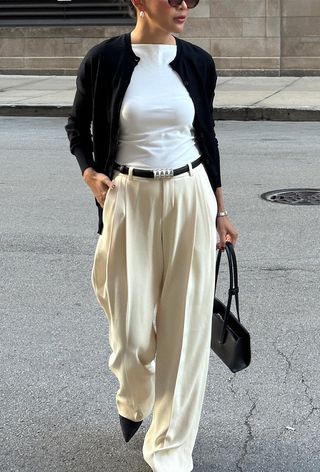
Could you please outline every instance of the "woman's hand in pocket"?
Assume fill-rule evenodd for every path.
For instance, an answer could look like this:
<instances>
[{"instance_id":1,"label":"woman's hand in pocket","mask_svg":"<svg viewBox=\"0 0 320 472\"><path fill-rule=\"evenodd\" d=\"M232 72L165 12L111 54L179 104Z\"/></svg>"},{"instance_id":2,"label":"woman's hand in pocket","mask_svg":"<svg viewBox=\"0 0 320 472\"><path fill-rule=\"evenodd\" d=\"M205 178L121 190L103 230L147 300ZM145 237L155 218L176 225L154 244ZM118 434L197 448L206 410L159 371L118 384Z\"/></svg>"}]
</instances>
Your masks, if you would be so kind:
<instances>
[{"instance_id":1,"label":"woman's hand in pocket","mask_svg":"<svg viewBox=\"0 0 320 472\"><path fill-rule=\"evenodd\" d=\"M109 177L102 173L97 172L91 167L85 169L83 174L83 178L86 183L90 188L99 204L103 208L106 196L109 189L113 190L117 187L114 182L109 179Z\"/></svg>"}]
</instances>

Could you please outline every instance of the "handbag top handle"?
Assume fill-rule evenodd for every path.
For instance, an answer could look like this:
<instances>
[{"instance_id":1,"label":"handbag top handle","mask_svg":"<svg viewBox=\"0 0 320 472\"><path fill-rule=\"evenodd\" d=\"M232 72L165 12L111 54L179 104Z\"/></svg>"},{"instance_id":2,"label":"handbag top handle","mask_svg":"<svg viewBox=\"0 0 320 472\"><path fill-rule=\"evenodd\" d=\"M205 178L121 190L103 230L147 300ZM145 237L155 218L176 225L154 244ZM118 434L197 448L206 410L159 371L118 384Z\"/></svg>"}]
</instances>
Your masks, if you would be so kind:
<instances>
[{"instance_id":1,"label":"handbag top handle","mask_svg":"<svg viewBox=\"0 0 320 472\"><path fill-rule=\"evenodd\" d=\"M227 254L228 259L229 273L229 281L228 300L227 304L226 315L224 318L224 329L227 325L228 317L231 305L232 297L234 294L236 304L237 316L240 323L239 306L239 299L238 295L239 291L238 280L238 276L237 263L235 253L233 246L231 242L225 242L225 250ZM217 282L220 264L222 250L219 249L216 262L215 286L214 291L214 298L216 293Z\"/></svg>"}]
</instances>

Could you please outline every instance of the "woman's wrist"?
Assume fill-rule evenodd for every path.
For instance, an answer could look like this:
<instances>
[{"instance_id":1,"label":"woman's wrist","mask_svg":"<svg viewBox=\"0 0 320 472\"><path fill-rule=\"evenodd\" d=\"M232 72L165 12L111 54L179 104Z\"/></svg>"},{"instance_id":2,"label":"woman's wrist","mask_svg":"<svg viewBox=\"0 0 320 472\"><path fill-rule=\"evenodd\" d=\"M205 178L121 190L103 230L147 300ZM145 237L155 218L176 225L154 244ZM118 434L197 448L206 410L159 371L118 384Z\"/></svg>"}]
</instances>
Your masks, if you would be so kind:
<instances>
[{"instance_id":1,"label":"woman's wrist","mask_svg":"<svg viewBox=\"0 0 320 472\"><path fill-rule=\"evenodd\" d=\"M217 215L217 217L224 217L228 216L228 213L226 209L222 210L218 210Z\"/></svg>"}]
</instances>

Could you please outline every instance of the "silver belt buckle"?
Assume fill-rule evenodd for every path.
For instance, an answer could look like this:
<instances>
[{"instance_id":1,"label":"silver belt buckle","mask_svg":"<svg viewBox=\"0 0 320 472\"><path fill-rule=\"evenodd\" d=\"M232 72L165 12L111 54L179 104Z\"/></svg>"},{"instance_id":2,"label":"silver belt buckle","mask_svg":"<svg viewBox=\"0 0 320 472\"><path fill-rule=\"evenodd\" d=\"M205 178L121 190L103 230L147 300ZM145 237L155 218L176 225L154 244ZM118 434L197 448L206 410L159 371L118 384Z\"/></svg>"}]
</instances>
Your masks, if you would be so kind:
<instances>
[{"instance_id":1,"label":"silver belt buckle","mask_svg":"<svg viewBox=\"0 0 320 472\"><path fill-rule=\"evenodd\" d=\"M159 179L168 178L174 176L173 169L171 168L167 168L169 169L157 169L153 170L154 178L155 179Z\"/></svg>"}]
</instances>

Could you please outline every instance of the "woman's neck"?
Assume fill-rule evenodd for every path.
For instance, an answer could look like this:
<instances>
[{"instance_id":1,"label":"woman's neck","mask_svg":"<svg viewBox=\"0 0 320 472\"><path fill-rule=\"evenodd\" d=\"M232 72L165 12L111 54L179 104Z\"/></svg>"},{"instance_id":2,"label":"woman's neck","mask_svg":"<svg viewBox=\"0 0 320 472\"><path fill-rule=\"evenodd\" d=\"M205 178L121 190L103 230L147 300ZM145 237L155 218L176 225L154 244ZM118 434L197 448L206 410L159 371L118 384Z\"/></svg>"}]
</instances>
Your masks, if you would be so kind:
<instances>
[{"instance_id":1,"label":"woman's neck","mask_svg":"<svg viewBox=\"0 0 320 472\"><path fill-rule=\"evenodd\" d=\"M134 44L161 44L176 45L176 41L174 37L170 33L169 37L168 35L158 36L160 35L154 36L153 36L149 34L143 34L134 30L130 33L131 37L131 43Z\"/></svg>"}]
</instances>

